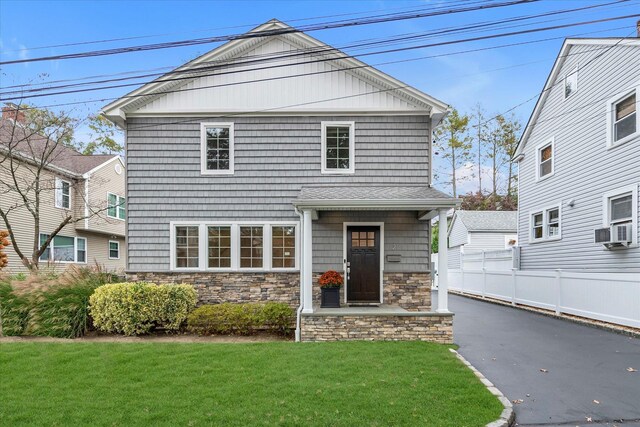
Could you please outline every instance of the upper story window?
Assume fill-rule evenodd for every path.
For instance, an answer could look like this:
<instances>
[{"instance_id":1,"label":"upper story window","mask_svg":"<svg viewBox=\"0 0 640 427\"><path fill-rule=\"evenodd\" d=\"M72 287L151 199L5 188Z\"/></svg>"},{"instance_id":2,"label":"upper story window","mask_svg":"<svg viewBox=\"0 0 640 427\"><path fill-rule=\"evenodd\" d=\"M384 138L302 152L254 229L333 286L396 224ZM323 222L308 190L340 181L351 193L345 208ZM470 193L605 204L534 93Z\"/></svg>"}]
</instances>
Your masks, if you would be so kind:
<instances>
[{"instance_id":1,"label":"upper story window","mask_svg":"<svg viewBox=\"0 0 640 427\"><path fill-rule=\"evenodd\" d=\"M553 175L554 171L554 155L555 157L554 148L554 138L541 145L537 149L537 167L536 178L539 180L546 177Z\"/></svg>"},{"instance_id":2,"label":"upper story window","mask_svg":"<svg viewBox=\"0 0 640 427\"><path fill-rule=\"evenodd\" d=\"M111 218L119 219L124 220L126 216L126 198L108 192L107 199L108 204L107 211L107 216Z\"/></svg>"},{"instance_id":3,"label":"upper story window","mask_svg":"<svg viewBox=\"0 0 640 427\"><path fill-rule=\"evenodd\" d=\"M327 174L345 173L348 174L354 173L355 169L354 122L322 122L322 167L321 172Z\"/></svg>"},{"instance_id":4,"label":"upper story window","mask_svg":"<svg viewBox=\"0 0 640 427\"><path fill-rule=\"evenodd\" d=\"M70 209L71 205L71 197L70 195L71 183L56 177L55 182L55 207L67 209Z\"/></svg>"},{"instance_id":5,"label":"upper story window","mask_svg":"<svg viewBox=\"0 0 640 427\"><path fill-rule=\"evenodd\" d=\"M568 98L577 91L578 83L578 67L574 67L569 73L565 75L564 82L564 99Z\"/></svg>"},{"instance_id":6,"label":"upper story window","mask_svg":"<svg viewBox=\"0 0 640 427\"><path fill-rule=\"evenodd\" d=\"M201 123L201 173L209 175L220 174L233 174L234 170L234 127L233 123Z\"/></svg>"},{"instance_id":7,"label":"upper story window","mask_svg":"<svg viewBox=\"0 0 640 427\"><path fill-rule=\"evenodd\" d=\"M49 261L67 263L87 263L87 247L86 238L80 237L71 237L59 235L56 235L52 240L40 257L40 261L48 262ZM39 235L40 245L43 245L49 236L48 234L42 233Z\"/></svg>"},{"instance_id":8,"label":"upper story window","mask_svg":"<svg viewBox=\"0 0 640 427\"><path fill-rule=\"evenodd\" d=\"M537 211L532 212L530 218L530 242L561 239L561 215L560 206L559 205Z\"/></svg>"},{"instance_id":9,"label":"upper story window","mask_svg":"<svg viewBox=\"0 0 640 427\"><path fill-rule=\"evenodd\" d=\"M626 142L637 136L640 132L637 119L638 99L639 88L634 88L633 90L611 100L607 103L608 117L608 127L607 140L609 148Z\"/></svg>"}]
</instances>

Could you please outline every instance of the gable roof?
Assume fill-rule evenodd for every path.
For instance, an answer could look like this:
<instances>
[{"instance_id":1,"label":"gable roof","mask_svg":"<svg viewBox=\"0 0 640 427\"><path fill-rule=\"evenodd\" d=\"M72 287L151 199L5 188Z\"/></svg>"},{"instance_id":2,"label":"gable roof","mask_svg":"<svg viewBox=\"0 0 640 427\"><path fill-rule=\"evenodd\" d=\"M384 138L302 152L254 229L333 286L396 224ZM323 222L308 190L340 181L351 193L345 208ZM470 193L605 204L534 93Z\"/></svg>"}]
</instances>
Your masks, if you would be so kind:
<instances>
[{"instance_id":1,"label":"gable roof","mask_svg":"<svg viewBox=\"0 0 640 427\"><path fill-rule=\"evenodd\" d=\"M449 228L449 234L455 221L461 221L469 232L506 232L513 233L517 232L517 211L473 211L457 210L454 214L453 219Z\"/></svg>"},{"instance_id":2,"label":"gable roof","mask_svg":"<svg viewBox=\"0 0 640 427\"><path fill-rule=\"evenodd\" d=\"M84 155L69 147L57 143L48 157L48 165L50 169L55 169L67 175L79 177L120 156L118 155L106 154L90 155ZM48 143L51 144L44 136L37 134L28 135L24 128L19 125L14 125L13 119L0 119L0 148L7 150L7 146L13 141L18 141L12 147L17 153L21 157L30 162L37 162L38 157L42 156L45 151L52 148Z\"/></svg>"},{"instance_id":3,"label":"gable roof","mask_svg":"<svg viewBox=\"0 0 640 427\"><path fill-rule=\"evenodd\" d=\"M563 66L570 50L572 46L579 45L586 45L621 46L629 46L640 47L640 38L567 38L564 42L556 59L539 98L538 99L521 137L514 155L514 160L520 160L529 137L535 125L543 107L550 93L550 89L554 86L559 73Z\"/></svg>"},{"instance_id":4,"label":"gable roof","mask_svg":"<svg viewBox=\"0 0 640 427\"><path fill-rule=\"evenodd\" d=\"M415 111L429 113L437 124L449 111L448 105L338 50L279 21L274 19L246 33L245 36L228 42L158 78L146 84L104 107L103 114L121 127L127 119L127 115L132 113L159 98L168 96L178 88L186 85L195 80L212 76L211 64L216 62L226 64L242 55L250 49L278 38L302 49L311 49L311 54L320 62L326 62L329 57L331 66L343 70L358 79L364 80L414 107ZM176 73L189 78L168 79ZM276 107L268 110L272 112L282 109ZM316 105L326 100L316 100ZM202 111L201 113L212 113L212 111ZM250 37L253 33L259 35ZM290 108L286 111L295 111ZM186 114L185 110L179 112Z\"/></svg>"}]
</instances>

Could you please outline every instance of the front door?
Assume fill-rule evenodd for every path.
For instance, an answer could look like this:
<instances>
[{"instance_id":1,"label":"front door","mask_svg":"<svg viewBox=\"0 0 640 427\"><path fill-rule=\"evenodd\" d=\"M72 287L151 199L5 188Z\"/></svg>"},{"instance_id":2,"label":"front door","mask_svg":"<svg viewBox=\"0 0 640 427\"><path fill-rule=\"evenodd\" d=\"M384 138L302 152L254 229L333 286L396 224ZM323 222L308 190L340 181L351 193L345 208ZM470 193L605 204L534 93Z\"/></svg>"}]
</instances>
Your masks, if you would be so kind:
<instances>
[{"instance_id":1,"label":"front door","mask_svg":"<svg viewBox=\"0 0 640 427\"><path fill-rule=\"evenodd\" d=\"M380 226L347 226L347 302L366 303L380 303Z\"/></svg>"}]
</instances>

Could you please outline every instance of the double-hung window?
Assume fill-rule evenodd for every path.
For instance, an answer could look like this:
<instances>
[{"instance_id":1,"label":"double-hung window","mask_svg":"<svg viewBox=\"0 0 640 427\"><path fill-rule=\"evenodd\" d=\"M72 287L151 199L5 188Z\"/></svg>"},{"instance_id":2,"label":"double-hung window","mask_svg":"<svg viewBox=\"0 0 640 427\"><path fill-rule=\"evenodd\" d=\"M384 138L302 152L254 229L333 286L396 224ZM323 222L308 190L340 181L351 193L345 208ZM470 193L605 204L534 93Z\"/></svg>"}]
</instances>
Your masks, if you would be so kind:
<instances>
[{"instance_id":1,"label":"double-hung window","mask_svg":"<svg viewBox=\"0 0 640 427\"><path fill-rule=\"evenodd\" d=\"M108 192L107 199L108 204L107 209L107 217L114 218L124 220L126 216L126 201L125 197L119 196Z\"/></svg>"},{"instance_id":2,"label":"double-hung window","mask_svg":"<svg viewBox=\"0 0 640 427\"><path fill-rule=\"evenodd\" d=\"M201 123L201 173L206 175L225 174L233 174L234 170L234 127L233 123Z\"/></svg>"},{"instance_id":3,"label":"double-hung window","mask_svg":"<svg viewBox=\"0 0 640 427\"><path fill-rule=\"evenodd\" d=\"M549 240L556 240L561 238L561 215L560 206L559 205L532 212L530 218L530 241L533 242Z\"/></svg>"},{"instance_id":4,"label":"double-hung window","mask_svg":"<svg viewBox=\"0 0 640 427\"><path fill-rule=\"evenodd\" d=\"M354 138L355 127L354 122L322 122L322 151L321 155L322 165L321 172L325 174L354 173L355 169L355 136Z\"/></svg>"},{"instance_id":5,"label":"double-hung window","mask_svg":"<svg viewBox=\"0 0 640 427\"><path fill-rule=\"evenodd\" d=\"M537 147L537 165L536 176L537 180L539 180L553 175L554 171L554 160L555 155L554 148L555 144L554 142L554 137Z\"/></svg>"},{"instance_id":6,"label":"double-hung window","mask_svg":"<svg viewBox=\"0 0 640 427\"><path fill-rule=\"evenodd\" d=\"M120 245L119 241L109 241L109 259L116 260L120 259Z\"/></svg>"},{"instance_id":7,"label":"double-hung window","mask_svg":"<svg viewBox=\"0 0 640 427\"><path fill-rule=\"evenodd\" d=\"M181 223L171 225L171 269L185 270L254 271L286 271L295 270L298 266L298 239L297 224L282 221L268 222L239 221L233 222L210 222Z\"/></svg>"},{"instance_id":8,"label":"double-hung window","mask_svg":"<svg viewBox=\"0 0 640 427\"><path fill-rule=\"evenodd\" d=\"M63 180L59 178L55 178L55 207L60 208L66 209L70 209L71 205L71 198L70 194L71 186L71 182Z\"/></svg>"},{"instance_id":9,"label":"double-hung window","mask_svg":"<svg viewBox=\"0 0 640 427\"><path fill-rule=\"evenodd\" d=\"M86 238L80 237L71 237L59 235L56 235L47 247L43 252L39 259L46 262L50 261L68 263L87 263L87 245ZM49 236L49 234L41 233L39 239L41 247L45 243Z\"/></svg>"},{"instance_id":10,"label":"double-hung window","mask_svg":"<svg viewBox=\"0 0 640 427\"><path fill-rule=\"evenodd\" d=\"M609 129L607 135L608 146L611 147L628 141L637 136L640 132L637 116L639 88L635 88L623 95L613 99L607 103Z\"/></svg>"}]
</instances>

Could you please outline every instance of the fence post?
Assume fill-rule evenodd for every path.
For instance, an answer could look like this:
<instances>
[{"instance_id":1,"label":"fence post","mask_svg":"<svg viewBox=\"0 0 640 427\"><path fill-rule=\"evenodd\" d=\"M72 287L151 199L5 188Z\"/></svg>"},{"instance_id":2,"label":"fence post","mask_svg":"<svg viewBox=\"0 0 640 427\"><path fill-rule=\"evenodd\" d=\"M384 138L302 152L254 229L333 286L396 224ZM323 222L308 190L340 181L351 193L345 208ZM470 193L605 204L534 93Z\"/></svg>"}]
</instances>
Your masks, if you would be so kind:
<instances>
[{"instance_id":1,"label":"fence post","mask_svg":"<svg viewBox=\"0 0 640 427\"><path fill-rule=\"evenodd\" d=\"M517 279L516 268L512 268L512 298L511 305L514 306L516 305L516 295Z\"/></svg>"},{"instance_id":2,"label":"fence post","mask_svg":"<svg viewBox=\"0 0 640 427\"><path fill-rule=\"evenodd\" d=\"M483 258L483 265L482 270L483 276L482 295L483 298L486 298L486 269L484 266L484 256Z\"/></svg>"},{"instance_id":3,"label":"fence post","mask_svg":"<svg viewBox=\"0 0 640 427\"><path fill-rule=\"evenodd\" d=\"M561 298L562 288L561 283L562 279L561 274L561 270L557 268L556 273L556 304L555 313L556 315L560 315L561 311Z\"/></svg>"}]
</instances>

